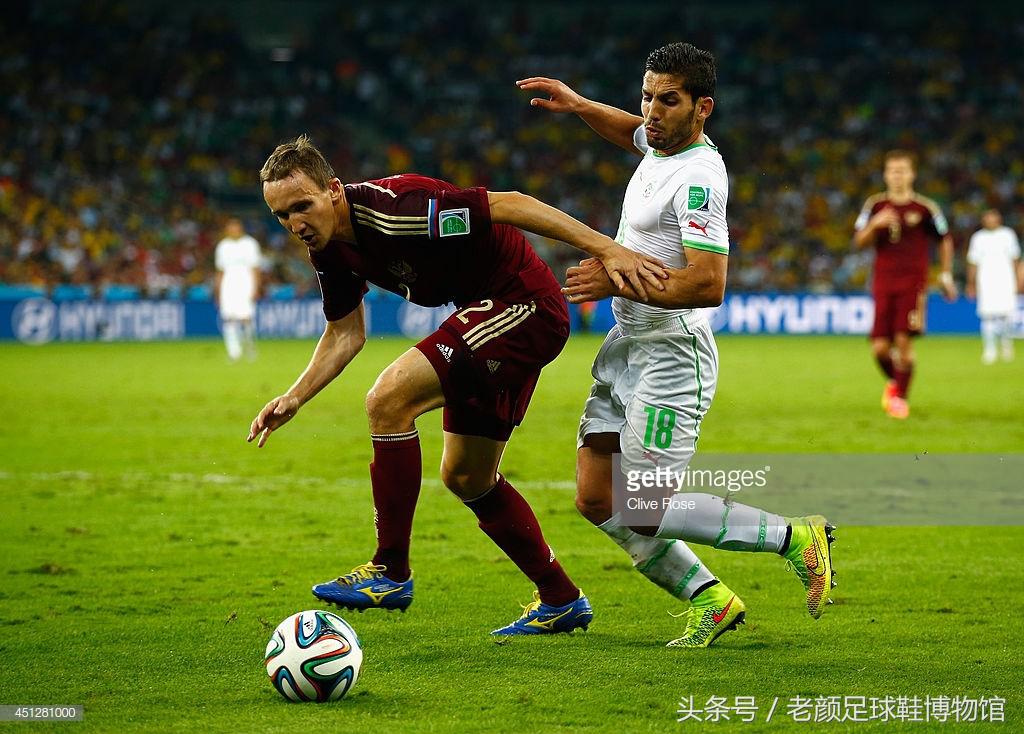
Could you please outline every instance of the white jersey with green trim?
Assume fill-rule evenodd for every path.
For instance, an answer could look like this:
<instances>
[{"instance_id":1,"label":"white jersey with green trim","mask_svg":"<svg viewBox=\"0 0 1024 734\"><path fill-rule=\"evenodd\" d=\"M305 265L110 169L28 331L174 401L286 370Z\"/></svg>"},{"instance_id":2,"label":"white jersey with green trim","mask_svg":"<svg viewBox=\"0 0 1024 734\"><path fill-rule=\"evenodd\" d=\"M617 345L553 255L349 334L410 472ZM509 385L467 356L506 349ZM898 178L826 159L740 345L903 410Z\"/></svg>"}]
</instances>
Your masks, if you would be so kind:
<instances>
[{"instance_id":1,"label":"white jersey with green trim","mask_svg":"<svg viewBox=\"0 0 1024 734\"><path fill-rule=\"evenodd\" d=\"M686 266L684 247L728 255L729 243L726 209L729 183L724 162L718 150L705 135L705 143L696 143L672 155L664 156L648 146L643 125L634 132L634 144L644 155L626 189L616 241L629 249L658 258L672 268ZM644 325L678 314L689 316L694 309L668 309L615 297L612 304L616 322L625 325Z\"/></svg>"}]
</instances>

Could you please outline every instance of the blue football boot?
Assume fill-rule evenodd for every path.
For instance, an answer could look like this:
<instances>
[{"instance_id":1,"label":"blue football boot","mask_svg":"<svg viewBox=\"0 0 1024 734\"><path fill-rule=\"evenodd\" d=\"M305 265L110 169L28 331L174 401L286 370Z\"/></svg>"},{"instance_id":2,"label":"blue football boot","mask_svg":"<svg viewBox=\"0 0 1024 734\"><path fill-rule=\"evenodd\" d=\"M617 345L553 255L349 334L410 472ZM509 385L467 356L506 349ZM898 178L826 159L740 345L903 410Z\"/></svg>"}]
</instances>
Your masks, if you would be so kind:
<instances>
[{"instance_id":1,"label":"blue football boot","mask_svg":"<svg viewBox=\"0 0 1024 734\"><path fill-rule=\"evenodd\" d=\"M563 606L554 606L543 603L535 590L533 602L525 606L521 617L505 627L492 631L491 635L502 636L550 634L563 632L568 633L577 628L586 630L592 619L593 613L589 600L581 593L578 599Z\"/></svg>"},{"instance_id":2,"label":"blue football boot","mask_svg":"<svg viewBox=\"0 0 1024 734\"><path fill-rule=\"evenodd\" d=\"M369 562L356 567L351 572L331 581L314 586L311 591L318 599L345 609L353 609L361 612L366 609L377 608L389 610L397 609L404 612L412 602L413 594L413 581L412 576L404 582L395 582L383 575L387 567Z\"/></svg>"}]
</instances>

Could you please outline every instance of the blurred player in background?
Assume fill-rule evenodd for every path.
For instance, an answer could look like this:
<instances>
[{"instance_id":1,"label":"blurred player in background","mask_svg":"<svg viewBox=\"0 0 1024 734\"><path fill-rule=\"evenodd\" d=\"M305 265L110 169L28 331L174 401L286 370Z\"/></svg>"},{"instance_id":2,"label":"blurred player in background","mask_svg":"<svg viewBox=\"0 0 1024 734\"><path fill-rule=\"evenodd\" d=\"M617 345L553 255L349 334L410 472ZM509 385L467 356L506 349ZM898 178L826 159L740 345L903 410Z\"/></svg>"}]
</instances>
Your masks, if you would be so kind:
<instances>
[{"instance_id":1,"label":"blurred player in background","mask_svg":"<svg viewBox=\"0 0 1024 734\"><path fill-rule=\"evenodd\" d=\"M725 291L729 245L727 220L728 176L721 156L703 128L714 107L716 72L714 56L689 44L675 43L653 51L646 60L641 107L643 117L584 98L558 80L536 77L518 82L520 88L544 94L530 103L555 112L573 112L605 139L643 158L625 192L617 240L628 248L669 264L665 290L651 291L649 303L632 289L613 283L599 261L590 259L569 270L564 292L574 304L611 297L616 322L593 362L594 383L580 422L577 461L577 507L582 514L628 553L642 575L680 600L690 600L683 636L667 644L682 648L706 647L745 619L745 604L699 560L683 540L729 550L778 553L787 559L804 585L806 608L815 619L823 612L833 585L830 553L831 529L822 516L787 518L710 494L677 492L675 506L662 512L658 526L628 526L613 502L614 454L620 454L623 475L666 469L682 475L695 452L701 422L715 394L719 355L711 328L700 308L720 304Z\"/></svg>"},{"instance_id":2,"label":"blurred player in background","mask_svg":"<svg viewBox=\"0 0 1024 734\"><path fill-rule=\"evenodd\" d=\"M909 151L893 150L885 154L883 176L887 191L868 197L855 223L854 244L861 248L872 246L876 249L872 289L875 306L874 324L870 336L874 356L887 380L882 399L882 406L890 416L903 420L909 416L908 397L915 361L911 338L923 334L926 323L926 305L930 259L930 244L937 239L940 243L940 287L946 299L953 300L957 294L952 275L954 243L945 218L937 203L914 192L916 158Z\"/></svg>"},{"instance_id":3,"label":"blurred player in background","mask_svg":"<svg viewBox=\"0 0 1024 734\"><path fill-rule=\"evenodd\" d=\"M223 238L217 245L215 251L216 279L214 288L222 324L222 333L229 360L236 361L245 353L250 359L255 357L253 318L260 285L261 254L259 245L255 239L245 233L242 223L238 218L232 218L227 222Z\"/></svg>"},{"instance_id":4,"label":"blurred player in background","mask_svg":"<svg viewBox=\"0 0 1024 734\"><path fill-rule=\"evenodd\" d=\"M480 188L460 189L441 180L406 174L344 186L317 148L304 136L275 149L261 172L265 200L280 223L306 245L321 286L327 326L306 369L287 392L268 403L253 422L248 437L263 446L270 434L291 419L302 406L339 375L365 344L362 300L368 281L426 307L454 302L458 310L435 331L385 369L365 399L374 453L370 469L378 547L371 561L336 579L313 587L317 598L348 608L406 609L412 601L413 581L408 561L412 522L421 483L421 451L415 421L421 414L443 407L444 443L441 471L443 483L478 517L480 527L537 586L537 593L520 618L493 634L520 635L566 632L588 625L593 614L588 600L565 573L544 538L532 508L498 470L507 441L524 416L542 368L560 353L569 335L568 311L557 281L516 226L574 245L599 258L619 281L639 290L659 288L665 272L658 262L629 251L558 210L515 192L496 193Z\"/></svg>"},{"instance_id":5,"label":"blurred player in background","mask_svg":"<svg viewBox=\"0 0 1024 734\"><path fill-rule=\"evenodd\" d=\"M1024 270L1021 266L1021 252L1017 234L1010 228L1003 225L1000 212L992 208L982 215L982 228L972 235L967 253L967 269L966 290L968 298L977 298L977 313L980 319L983 344L982 362L990 365L997 360L997 341L1004 361L1011 361L1014 355L1013 336L1017 306L1017 293L1024 288Z\"/></svg>"}]
</instances>

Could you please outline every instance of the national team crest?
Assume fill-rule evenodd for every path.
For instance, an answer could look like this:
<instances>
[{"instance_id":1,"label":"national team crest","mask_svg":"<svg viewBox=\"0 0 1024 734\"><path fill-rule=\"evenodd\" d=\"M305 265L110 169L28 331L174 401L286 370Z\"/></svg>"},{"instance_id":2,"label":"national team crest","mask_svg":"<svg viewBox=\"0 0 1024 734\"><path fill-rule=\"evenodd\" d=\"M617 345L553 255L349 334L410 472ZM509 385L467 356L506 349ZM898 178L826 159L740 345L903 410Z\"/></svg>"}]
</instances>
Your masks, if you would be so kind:
<instances>
[{"instance_id":1,"label":"national team crest","mask_svg":"<svg viewBox=\"0 0 1024 734\"><path fill-rule=\"evenodd\" d=\"M403 260L397 260L391 262L388 267L388 271L403 283L413 283L417 280L417 275L410 264Z\"/></svg>"},{"instance_id":2,"label":"national team crest","mask_svg":"<svg viewBox=\"0 0 1024 734\"><path fill-rule=\"evenodd\" d=\"M470 220L468 207L459 209L445 210L440 211L438 216L439 236L442 237L465 235L470 233Z\"/></svg>"},{"instance_id":3,"label":"national team crest","mask_svg":"<svg viewBox=\"0 0 1024 734\"><path fill-rule=\"evenodd\" d=\"M691 185L688 189L687 204L687 208L692 211L709 211L712 191L711 187L703 186L695 186Z\"/></svg>"},{"instance_id":4,"label":"national team crest","mask_svg":"<svg viewBox=\"0 0 1024 734\"><path fill-rule=\"evenodd\" d=\"M907 225L911 227L918 225L922 221L922 217L921 213L917 211L912 210L905 213L904 218Z\"/></svg>"}]
</instances>

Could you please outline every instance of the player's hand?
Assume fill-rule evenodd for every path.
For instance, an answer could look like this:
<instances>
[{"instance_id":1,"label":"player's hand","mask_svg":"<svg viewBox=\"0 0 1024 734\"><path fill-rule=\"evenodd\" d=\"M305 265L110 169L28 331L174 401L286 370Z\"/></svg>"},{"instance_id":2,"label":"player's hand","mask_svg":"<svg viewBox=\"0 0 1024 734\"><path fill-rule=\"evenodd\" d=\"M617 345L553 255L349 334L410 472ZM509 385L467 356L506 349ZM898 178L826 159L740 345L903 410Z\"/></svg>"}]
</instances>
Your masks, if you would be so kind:
<instances>
[{"instance_id":1,"label":"player's hand","mask_svg":"<svg viewBox=\"0 0 1024 734\"><path fill-rule=\"evenodd\" d=\"M624 290L627 282L643 301L648 301L647 286L663 291L665 287L662 281L668 278L668 272L664 263L652 257L638 253L616 244L598 256L612 282L620 291Z\"/></svg>"},{"instance_id":2,"label":"player's hand","mask_svg":"<svg viewBox=\"0 0 1024 734\"><path fill-rule=\"evenodd\" d=\"M592 301L599 301L618 293L607 272L597 258L589 258L580 262L578 266L568 268L566 274L566 285L560 290L570 303L582 303Z\"/></svg>"},{"instance_id":3,"label":"player's hand","mask_svg":"<svg viewBox=\"0 0 1024 734\"><path fill-rule=\"evenodd\" d=\"M535 97L530 100L531 106L539 107L553 112L560 113L574 112L582 106L583 98L560 80L541 77L533 77L517 81L516 85L521 89L546 95L546 99L542 97Z\"/></svg>"},{"instance_id":4,"label":"player's hand","mask_svg":"<svg viewBox=\"0 0 1024 734\"><path fill-rule=\"evenodd\" d=\"M300 406L298 398L286 395L275 398L268 402L252 422L246 441L251 442L258 436L258 447L262 448L266 443L271 433L287 423L297 412Z\"/></svg>"},{"instance_id":5,"label":"player's hand","mask_svg":"<svg viewBox=\"0 0 1024 734\"><path fill-rule=\"evenodd\" d=\"M951 303L956 301L959 294L956 285L952 281L940 282L940 290L944 299ZM968 286L969 291L970 293L970 286Z\"/></svg>"},{"instance_id":6,"label":"player's hand","mask_svg":"<svg viewBox=\"0 0 1024 734\"><path fill-rule=\"evenodd\" d=\"M886 206L874 215L868 222L868 226L874 230L881 230L902 224L899 213L892 207Z\"/></svg>"},{"instance_id":7,"label":"player's hand","mask_svg":"<svg viewBox=\"0 0 1024 734\"><path fill-rule=\"evenodd\" d=\"M976 298L976 288L974 283L968 282L965 287L965 295L969 300L974 301Z\"/></svg>"}]
</instances>

